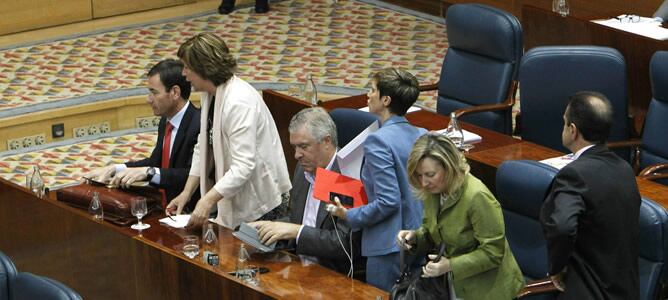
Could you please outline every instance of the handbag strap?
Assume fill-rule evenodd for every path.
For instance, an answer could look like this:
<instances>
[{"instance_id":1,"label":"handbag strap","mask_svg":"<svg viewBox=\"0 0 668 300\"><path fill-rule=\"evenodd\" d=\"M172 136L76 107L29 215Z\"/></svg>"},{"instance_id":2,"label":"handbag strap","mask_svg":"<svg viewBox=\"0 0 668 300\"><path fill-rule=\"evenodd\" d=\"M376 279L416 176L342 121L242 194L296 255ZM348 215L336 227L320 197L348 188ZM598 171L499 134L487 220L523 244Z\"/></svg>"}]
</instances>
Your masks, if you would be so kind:
<instances>
[{"instance_id":1,"label":"handbag strap","mask_svg":"<svg viewBox=\"0 0 668 300\"><path fill-rule=\"evenodd\" d=\"M400 267L401 273L399 274L406 274L410 272L410 267L419 255L412 256L412 259L409 261L406 260L406 256L405 252L406 252L401 246L400 249ZM441 242L439 246L438 254L437 257L432 261L436 262L440 261L440 260L445 253L446 247L445 243Z\"/></svg>"}]
</instances>

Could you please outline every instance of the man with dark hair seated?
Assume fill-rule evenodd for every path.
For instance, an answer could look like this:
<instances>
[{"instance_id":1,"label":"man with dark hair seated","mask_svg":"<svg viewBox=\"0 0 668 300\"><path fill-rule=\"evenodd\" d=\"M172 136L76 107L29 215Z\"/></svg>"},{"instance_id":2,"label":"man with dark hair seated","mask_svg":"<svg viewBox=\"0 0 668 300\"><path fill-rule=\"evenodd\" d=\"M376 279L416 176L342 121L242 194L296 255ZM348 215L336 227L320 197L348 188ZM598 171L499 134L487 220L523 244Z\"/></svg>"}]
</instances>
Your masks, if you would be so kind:
<instances>
[{"instance_id":1,"label":"man with dark hair seated","mask_svg":"<svg viewBox=\"0 0 668 300\"><path fill-rule=\"evenodd\" d=\"M191 86L182 74L183 65L179 60L166 59L153 66L147 74L148 95L147 102L151 107L155 116L161 117L158 127L158 136L156 145L149 158L137 161L133 161L122 164L112 165L89 172L85 177L123 186L128 186L137 181L148 181L153 185L165 189L165 202L163 208L172 199L180 194L188 177L193 151L200 129L200 110L187 100L191 92ZM196 205L196 201L192 201L187 210L190 211ZM195 194L194 200L199 199L199 193Z\"/></svg>"},{"instance_id":2,"label":"man with dark hair seated","mask_svg":"<svg viewBox=\"0 0 668 300\"><path fill-rule=\"evenodd\" d=\"M641 201L633 171L628 163L609 150L605 145L613 118L612 106L603 94L592 92L580 92L572 95L563 117L562 144L574 153L574 161L558 172L552 184L550 192L541 209L540 218L548 246L549 274L556 286L562 290L558 299L639 299L638 247L639 239L639 211Z\"/></svg>"}]
</instances>

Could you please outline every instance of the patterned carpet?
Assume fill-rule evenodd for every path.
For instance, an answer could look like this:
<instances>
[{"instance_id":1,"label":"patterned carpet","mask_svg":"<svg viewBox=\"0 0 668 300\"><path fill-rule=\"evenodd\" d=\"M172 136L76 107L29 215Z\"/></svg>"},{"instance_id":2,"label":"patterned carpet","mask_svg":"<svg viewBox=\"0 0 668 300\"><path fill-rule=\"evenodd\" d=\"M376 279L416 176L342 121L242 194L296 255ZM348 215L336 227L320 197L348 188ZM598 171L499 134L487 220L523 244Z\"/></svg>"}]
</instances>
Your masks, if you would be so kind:
<instances>
[{"instance_id":1,"label":"patterned carpet","mask_svg":"<svg viewBox=\"0 0 668 300\"><path fill-rule=\"evenodd\" d=\"M422 84L431 83L437 80L447 43L447 38L442 20L433 21L416 14L408 14L360 1L292 0L273 3L269 14L254 14L252 8L240 9L229 15L223 16L213 13L109 31L0 50L0 118L33 111L104 100L121 96L145 94L144 75L149 67L163 58L174 57L180 43L197 32L214 31L224 38L238 59L239 75L259 88L277 83L285 85L300 82L310 73L323 91L336 92L337 88L362 89L368 87L370 75L379 69L391 66L404 68L416 75ZM0 176L20 183L24 182L24 172L34 164L40 164L48 187L74 182L82 170L146 156L153 147L155 133L139 133L98 140L2 157L0 164ZM434 108L433 101L428 96L422 105Z\"/></svg>"}]
</instances>

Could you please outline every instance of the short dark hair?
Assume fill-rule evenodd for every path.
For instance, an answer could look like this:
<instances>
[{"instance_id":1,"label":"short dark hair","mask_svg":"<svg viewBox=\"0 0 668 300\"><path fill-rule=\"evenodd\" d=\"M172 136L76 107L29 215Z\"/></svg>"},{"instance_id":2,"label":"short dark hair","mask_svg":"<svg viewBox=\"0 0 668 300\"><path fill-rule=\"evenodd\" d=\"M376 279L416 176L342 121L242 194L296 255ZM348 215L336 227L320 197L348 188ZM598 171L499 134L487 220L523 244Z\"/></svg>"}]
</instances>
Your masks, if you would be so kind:
<instances>
[{"instance_id":1,"label":"short dark hair","mask_svg":"<svg viewBox=\"0 0 668 300\"><path fill-rule=\"evenodd\" d=\"M569 103L566 109L565 118L567 123L574 123L580 133L586 141L594 143L603 143L607 140L613 121L613 109L607 97L601 93L589 91L582 91L574 94L569 97Z\"/></svg>"},{"instance_id":2,"label":"short dark hair","mask_svg":"<svg viewBox=\"0 0 668 300\"><path fill-rule=\"evenodd\" d=\"M407 111L416 101L420 93L418 81L415 76L408 72L403 70L392 68L386 68L374 74L373 79L376 83L380 96L389 96L391 99L389 109L392 113L403 116Z\"/></svg>"},{"instance_id":3,"label":"short dark hair","mask_svg":"<svg viewBox=\"0 0 668 300\"><path fill-rule=\"evenodd\" d=\"M182 98L188 100L191 92L191 85L182 74L183 67L183 63L177 60L171 59L166 59L159 62L150 69L147 75L149 77L159 74L161 82L165 88L165 91L169 91L173 86L178 86L180 89Z\"/></svg>"},{"instance_id":4,"label":"short dark hair","mask_svg":"<svg viewBox=\"0 0 668 300\"><path fill-rule=\"evenodd\" d=\"M210 81L216 86L218 86L228 81L234 74L237 64L236 60L230 53L229 49L223 39L211 32L204 32L196 35L190 38L179 47L177 55L184 63L187 67L203 78Z\"/></svg>"}]
</instances>

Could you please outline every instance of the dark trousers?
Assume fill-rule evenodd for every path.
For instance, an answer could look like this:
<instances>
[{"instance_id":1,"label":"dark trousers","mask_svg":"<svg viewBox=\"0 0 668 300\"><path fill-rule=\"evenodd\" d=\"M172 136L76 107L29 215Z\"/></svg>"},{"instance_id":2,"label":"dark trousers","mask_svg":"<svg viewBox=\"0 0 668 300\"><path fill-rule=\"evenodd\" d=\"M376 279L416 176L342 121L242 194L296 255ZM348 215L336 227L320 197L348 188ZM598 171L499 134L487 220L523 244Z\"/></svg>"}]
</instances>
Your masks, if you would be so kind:
<instances>
[{"instance_id":1,"label":"dark trousers","mask_svg":"<svg viewBox=\"0 0 668 300\"><path fill-rule=\"evenodd\" d=\"M230 11L234 8L235 4L235 0L222 0L220 7ZM258 10L258 9L263 10L261 9L267 10L269 5L267 0L256 0L255 5L255 9Z\"/></svg>"}]
</instances>

